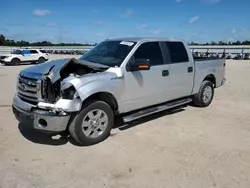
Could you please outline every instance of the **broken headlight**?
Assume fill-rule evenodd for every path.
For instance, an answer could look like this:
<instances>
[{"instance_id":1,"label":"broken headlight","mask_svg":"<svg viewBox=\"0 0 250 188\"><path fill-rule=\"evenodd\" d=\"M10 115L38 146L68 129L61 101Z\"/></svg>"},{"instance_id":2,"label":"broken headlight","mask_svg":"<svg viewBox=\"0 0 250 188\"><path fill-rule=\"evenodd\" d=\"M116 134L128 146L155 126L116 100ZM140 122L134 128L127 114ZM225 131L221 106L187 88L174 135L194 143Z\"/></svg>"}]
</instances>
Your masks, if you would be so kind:
<instances>
[{"instance_id":1,"label":"broken headlight","mask_svg":"<svg viewBox=\"0 0 250 188\"><path fill-rule=\"evenodd\" d=\"M66 89L62 90L61 95L63 99L68 99L73 100L76 96L76 91L74 87L72 86L71 86Z\"/></svg>"},{"instance_id":2,"label":"broken headlight","mask_svg":"<svg viewBox=\"0 0 250 188\"><path fill-rule=\"evenodd\" d=\"M68 88L63 90L61 95L63 99L74 99L75 93L76 91L74 87L72 86Z\"/></svg>"}]
</instances>

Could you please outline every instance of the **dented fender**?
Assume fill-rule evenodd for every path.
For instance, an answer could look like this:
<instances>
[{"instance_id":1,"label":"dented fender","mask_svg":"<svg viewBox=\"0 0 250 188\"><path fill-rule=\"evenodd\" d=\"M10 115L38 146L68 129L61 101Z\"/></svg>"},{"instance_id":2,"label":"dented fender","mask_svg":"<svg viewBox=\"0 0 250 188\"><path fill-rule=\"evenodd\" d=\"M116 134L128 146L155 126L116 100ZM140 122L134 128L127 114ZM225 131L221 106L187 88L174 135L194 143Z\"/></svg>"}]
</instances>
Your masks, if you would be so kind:
<instances>
[{"instance_id":1,"label":"dented fender","mask_svg":"<svg viewBox=\"0 0 250 188\"><path fill-rule=\"evenodd\" d=\"M82 102L90 96L94 94L102 92L106 92L111 94L117 98L123 93L121 81L113 79L114 78L118 76L115 73L111 72L102 72L98 73L85 75L81 77L70 76L62 81L61 86L62 90L64 87L65 89L73 85L76 90L77 94Z\"/></svg>"}]
</instances>

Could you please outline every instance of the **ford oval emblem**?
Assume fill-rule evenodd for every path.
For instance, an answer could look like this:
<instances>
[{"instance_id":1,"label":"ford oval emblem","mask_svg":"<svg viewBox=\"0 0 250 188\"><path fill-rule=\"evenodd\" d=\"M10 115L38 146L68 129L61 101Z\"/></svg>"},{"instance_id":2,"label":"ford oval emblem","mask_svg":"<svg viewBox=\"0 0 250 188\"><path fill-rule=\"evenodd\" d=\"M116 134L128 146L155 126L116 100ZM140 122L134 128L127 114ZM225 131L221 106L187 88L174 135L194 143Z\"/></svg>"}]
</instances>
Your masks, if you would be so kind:
<instances>
[{"instance_id":1,"label":"ford oval emblem","mask_svg":"<svg viewBox=\"0 0 250 188\"><path fill-rule=\"evenodd\" d=\"M23 84L20 84L21 89L24 91L26 91L26 85L22 83Z\"/></svg>"}]
</instances>

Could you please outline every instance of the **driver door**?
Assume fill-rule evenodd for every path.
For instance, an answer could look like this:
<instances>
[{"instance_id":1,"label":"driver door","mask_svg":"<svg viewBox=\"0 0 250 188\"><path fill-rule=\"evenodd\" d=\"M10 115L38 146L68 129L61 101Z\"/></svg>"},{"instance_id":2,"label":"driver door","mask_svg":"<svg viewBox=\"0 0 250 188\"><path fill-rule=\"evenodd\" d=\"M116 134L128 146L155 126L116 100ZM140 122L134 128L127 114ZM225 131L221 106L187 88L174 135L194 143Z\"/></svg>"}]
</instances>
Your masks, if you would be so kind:
<instances>
[{"instance_id":1,"label":"driver door","mask_svg":"<svg viewBox=\"0 0 250 188\"><path fill-rule=\"evenodd\" d=\"M169 82L169 78L167 74L163 74L169 69L169 64L165 64L162 53L161 47L159 42L147 42L140 45L135 52L131 59L126 66L129 66L134 60L139 59L145 59L145 60L149 59L151 63L150 70L129 71L125 71L124 75L125 83L125 95L123 95L123 102L121 102L121 113L130 111L146 107L164 102L167 100L166 91L166 87Z\"/></svg>"}]
</instances>

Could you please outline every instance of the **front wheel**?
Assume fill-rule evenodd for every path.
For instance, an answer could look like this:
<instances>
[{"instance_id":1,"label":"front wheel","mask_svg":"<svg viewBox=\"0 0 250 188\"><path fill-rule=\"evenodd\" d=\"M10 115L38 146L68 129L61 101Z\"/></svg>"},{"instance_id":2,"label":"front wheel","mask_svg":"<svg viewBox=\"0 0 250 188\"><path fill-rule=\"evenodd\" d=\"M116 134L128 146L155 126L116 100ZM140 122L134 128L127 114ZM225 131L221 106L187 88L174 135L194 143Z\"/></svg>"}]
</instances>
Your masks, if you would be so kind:
<instances>
[{"instance_id":1,"label":"front wheel","mask_svg":"<svg viewBox=\"0 0 250 188\"><path fill-rule=\"evenodd\" d=\"M93 145L103 141L109 136L114 123L114 115L113 111L110 106L106 103L102 101L89 101L76 116L71 124L70 123L69 129L70 135L80 144L85 146L89 145Z\"/></svg>"},{"instance_id":2,"label":"front wheel","mask_svg":"<svg viewBox=\"0 0 250 188\"><path fill-rule=\"evenodd\" d=\"M202 82L200 89L198 94L194 95L194 99L193 100L194 104L199 107L206 107L210 105L213 99L214 95L214 87L211 81L206 80Z\"/></svg>"},{"instance_id":3,"label":"front wheel","mask_svg":"<svg viewBox=\"0 0 250 188\"><path fill-rule=\"evenodd\" d=\"M20 65L20 60L16 58L15 58L11 60L11 65L16 66L16 65Z\"/></svg>"}]
</instances>

